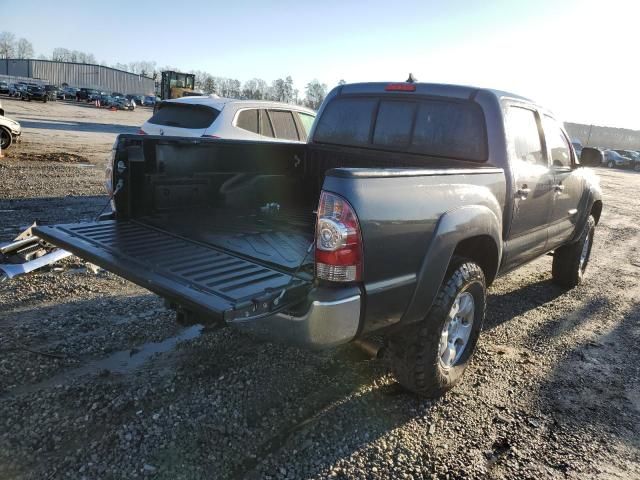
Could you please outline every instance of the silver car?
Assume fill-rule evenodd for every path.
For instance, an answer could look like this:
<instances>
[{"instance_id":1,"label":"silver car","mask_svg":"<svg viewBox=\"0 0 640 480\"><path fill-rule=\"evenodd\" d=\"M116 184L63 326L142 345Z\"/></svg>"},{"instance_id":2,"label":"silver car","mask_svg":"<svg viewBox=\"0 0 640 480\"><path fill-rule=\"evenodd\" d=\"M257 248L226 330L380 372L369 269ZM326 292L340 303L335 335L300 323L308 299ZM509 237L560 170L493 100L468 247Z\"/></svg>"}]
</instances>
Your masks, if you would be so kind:
<instances>
[{"instance_id":1,"label":"silver car","mask_svg":"<svg viewBox=\"0 0 640 480\"><path fill-rule=\"evenodd\" d=\"M139 130L140 134L253 140L286 141L305 142L315 118L315 111L306 108L278 102L230 99L208 96L195 96L164 101L159 104L153 116Z\"/></svg>"}]
</instances>

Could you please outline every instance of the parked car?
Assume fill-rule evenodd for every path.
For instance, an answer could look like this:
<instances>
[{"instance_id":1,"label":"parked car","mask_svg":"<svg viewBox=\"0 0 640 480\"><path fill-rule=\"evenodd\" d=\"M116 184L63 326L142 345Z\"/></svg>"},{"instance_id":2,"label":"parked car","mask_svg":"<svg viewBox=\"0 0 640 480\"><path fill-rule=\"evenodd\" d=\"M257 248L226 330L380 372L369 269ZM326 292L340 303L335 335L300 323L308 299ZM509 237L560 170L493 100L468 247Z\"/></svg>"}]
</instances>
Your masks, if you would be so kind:
<instances>
[{"instance_id":1,"label":"parked car","mask_svg":"<svg viewBox=\"0 0 640 480\"><path fill-rule=\"evenodd\" d=\"M26 90L26 86L22 84L16 83L12 83L14 84L10 84L9 89L9 93L8 93L10 97L20 97L23 90Z\"/></svg>"},{"instance_id":2,"label":"parked car","mask_svg":"<svg viewBox=\"0 0 640 480\"><path fill-rule=\"evenodd\" d=\"M158 105L154 114L141 128L140 133L152 135L160 135L238 139L282 141L305 141L315 118L315 112L306 108L278 102L227 99L198 96L163 101Z\"/></svg>"},{"instance_id":3,"label":"parked car","mask_svg":"<svg viewBox=\"0 0 640 480\"><path fill-rule=\"evenodd\" d=\"M51 101L56 101L58 97L57 96L59 89L57 86L53 85L44 85L44 89L47 95L47 99Z\"/></svg>"},{"instance_id":4,"label":"parked car","mask_svg":"<svg viewBox=\"0 0 640 480\"><path fill-rule=\"evenodd\" d=\"M605 165L609 168L625 168L631 166L632 161L628 158L623 156L615 150L604 150L604 161Z\"/></svg>"},{"instance_id":5,"label":"parked car","mask_svg":"<svg viewBox=\"0 0 640 480\"><path fill-rule=\"evenodd\" d=\"M9 95L10 91L10 87L8 83L4 81L0 81L0 94L2 94Z\"/></svg>"},{"instance_id":6,"label":"parked car","mask_svg":"<svg viewBox=\"0 0 640 480\"><path fill-rule=\"evenodd\" d=\"M37 86L30 86L21 91L21 100L25 100L30 101L34 100L41 101L45 103L48 101L48 94L44 88Z\"/></svg>"},{"instance_id":7,"label":"parked car","mask_svg":"<svg viewBox=\"0 0 640 480\"><path fill-rule=\"evenodd\" d=\"M145 106L155 106L156 102L156 97L154 96L144 96L142 105Z\"/></svg>"},{"instance_id":8,"label":"parked car","mask_svg":"<svg viewBox=\"0 0 640 480\"><path fill-rule=\"evenodd\" d=\"M328 94L308 135L309 143L225 140L120 134L114 146L108 173L114 212L97 221L35 228L37 236L163 296L182 322L218 322L273 339L316 347L332 347L374 332L386 339L385 353L399 382L410 390L431 397L441 395L458 383L472 356L484 321L487 288L496 277L551 251L553 255L552 279L566 289L582 282L589 261L594 232L602 211L601 191L595 174L577 161L565 130L549 111L524 98L498 91L448 85L407 83L366 83L339 86ZM215 104L210 98L207 104L162 102L166 105L190 106L178 118L198 119L198 129L210 123L213 105L221 105L220 116L234 103ZM270 106L257 103L244 108L270 111Z\"/></svg>"},{"instance_id":9,"label":"parked car","mask_svg":"<svg viewBox=\"0 0 640 480\"><path fill-rule=\"evenodd\" d=\"M90 101L91 97L100 94L99 90L88 88L83 87L78 90L78 96L80 100Z\"/></svg>"},{"instance_id":10,"label":"parked car","mask_svg":"<svg viewBox=\"0 0 640 480\"><path fill-rule=\"evenodd\" d=\"M629 167L637 171L640 171L640 153L632 150L613 150L629 160Z\"/></svg>"},{"instance_id":11,"label":"parked car","mask_svg":"<svg viewBox=\"0 0 640 480\"><path fill-rule=\"evenodd\" d=\"M4 109L0 103L0 150L6 150L21 136L21 127L18 121L9 118L4 115Z\"/></svg>"}]
</instances>

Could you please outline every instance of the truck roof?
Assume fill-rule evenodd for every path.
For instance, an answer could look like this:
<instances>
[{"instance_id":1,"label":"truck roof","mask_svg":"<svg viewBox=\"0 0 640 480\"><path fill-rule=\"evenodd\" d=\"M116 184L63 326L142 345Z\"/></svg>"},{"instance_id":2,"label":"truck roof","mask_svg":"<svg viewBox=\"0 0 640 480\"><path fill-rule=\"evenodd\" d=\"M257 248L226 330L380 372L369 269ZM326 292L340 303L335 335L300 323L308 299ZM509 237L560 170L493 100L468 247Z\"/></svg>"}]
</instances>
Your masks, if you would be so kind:
<instances>
[{"instance_id":1,"label":"truck roof","mask_svg":"<svg viewBox=\"0 0 640 480\"><path fill-rule=\"evenodd\" d=\"M512 98L521 100L532 103L536 102L523 96L495 89L480 88L471 86L466 86L450 84L428 83L416 82L412 84L403 82L366 82L360 83L346 84L342 86L338 94L360 94L375 93L377 94L386 92L385 88L391 84L396 85L415 85L415 93L425 95L430 95L445 96L457 98L470 98L480 91L487 92L498 98Z\"/></svg>"}]
</instances>

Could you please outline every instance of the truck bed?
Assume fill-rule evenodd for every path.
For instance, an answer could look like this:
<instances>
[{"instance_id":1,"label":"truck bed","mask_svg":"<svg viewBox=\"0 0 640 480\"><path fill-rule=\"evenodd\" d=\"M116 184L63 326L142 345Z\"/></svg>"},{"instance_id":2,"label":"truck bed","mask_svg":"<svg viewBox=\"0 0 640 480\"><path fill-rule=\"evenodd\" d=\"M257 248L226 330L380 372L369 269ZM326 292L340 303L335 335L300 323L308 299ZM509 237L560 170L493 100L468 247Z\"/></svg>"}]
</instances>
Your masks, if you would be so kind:
<instances>
[{"instance_id":1,"label":"truck bed","mask_svg":"<svg viewBox=\"0 0 640 480\"><path fill-rule=\"evenodd\" d=\"M119 221L108 221L37 227L37 235L156 293L169 299L179 299L181 305L226 320L244 316L252 316L275 309L273 301L285 288L288 294L282 298L291 299L289 293L306 284L305 274L302 270L292 278L295 251L302 258L307 246L290 240L285 244L278 232L256 232L253 239L247 233L226 235L207 231L206 226L188 238L175 231L178 224L171 223L172 231L160 228L162 222L156 217L155 225L150 222L154 219ZM272 255L289 258L290 268L277 267L262 259ZM252 259L246 255L249 248L262 253ZM263 248L255 245L269 245Z\"/></svg>"},{"instance_id":2,"label":"truck bed","mask_svg":"<svg viewBox=\"0 0 640 480\"><path fill-rule=\"evenodd\" d=\"M221 209L208 209L194 212L178 212L169 214L149 216L138 219L139 223L150 225L186 238L192 239L249 259L261 261L285 271L294 270L298 268L311 242L316 216L311 212L292 211L263 215L251 210L240 212ZM311 263L313 259L307 258L304 263Z\"/></svg>"}]
</instances>

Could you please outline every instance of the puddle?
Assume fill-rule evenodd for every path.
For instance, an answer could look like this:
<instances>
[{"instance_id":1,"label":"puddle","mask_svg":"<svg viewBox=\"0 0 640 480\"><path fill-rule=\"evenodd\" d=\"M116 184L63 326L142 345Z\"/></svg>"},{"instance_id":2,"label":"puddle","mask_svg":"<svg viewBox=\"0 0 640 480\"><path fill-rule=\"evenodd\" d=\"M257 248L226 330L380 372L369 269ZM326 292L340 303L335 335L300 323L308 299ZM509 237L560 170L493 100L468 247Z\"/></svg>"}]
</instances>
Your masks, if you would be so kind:
<instances>
[{"instance_id":1,"label":"puddle","mask_svg":"<svg viewBox=\"0 0 640 480\"><path fill-rule=\"evenodd\" d=\"M194 325L184 329L177 335L166 339L160 342L149 342L136 347L130 350L118 351L105 358L89 362L79 367L68 370L38 383L20 386L0 396L0 398L8 396L12 397L32 393L32 392L65 384L85 375L97 375L107 370L111 373L122 374L130 373L144 364L154 355L167 352L173 349L178 342L193 339L199 336L203 330L203 325Z\"/></svg>"}]
</instances>

